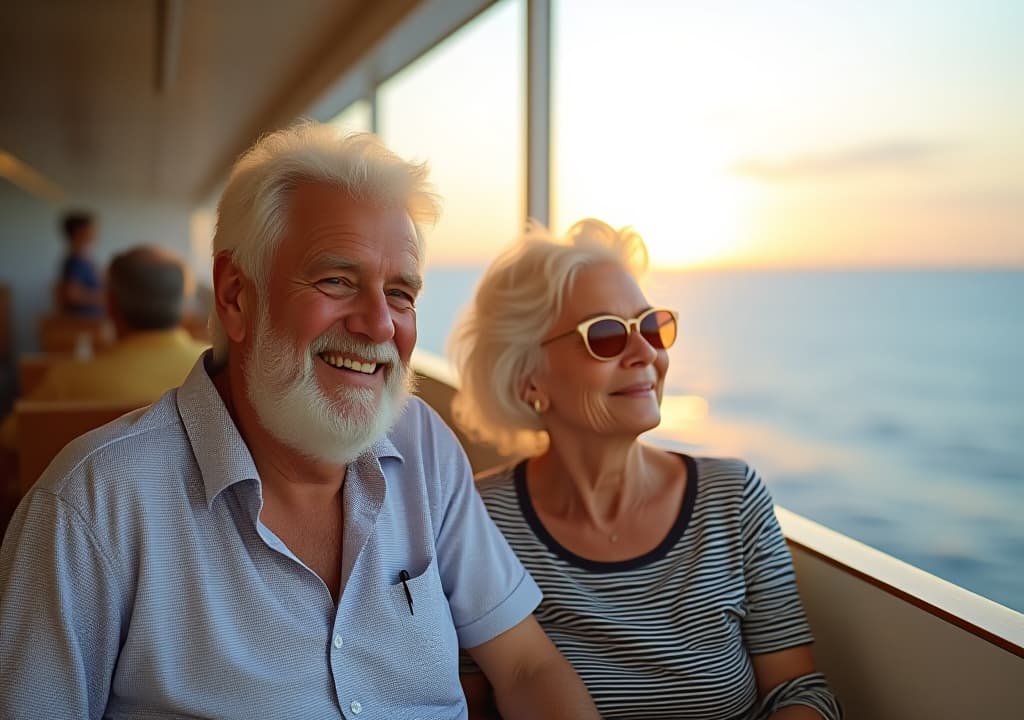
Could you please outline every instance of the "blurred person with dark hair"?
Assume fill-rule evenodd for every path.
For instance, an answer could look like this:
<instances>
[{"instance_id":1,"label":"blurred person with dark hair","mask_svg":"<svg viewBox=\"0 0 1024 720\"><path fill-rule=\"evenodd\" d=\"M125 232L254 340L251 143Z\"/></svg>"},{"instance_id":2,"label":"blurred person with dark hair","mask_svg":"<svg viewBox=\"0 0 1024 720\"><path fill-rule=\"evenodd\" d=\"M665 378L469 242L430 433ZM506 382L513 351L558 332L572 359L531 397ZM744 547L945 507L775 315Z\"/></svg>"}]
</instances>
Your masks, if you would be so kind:
<instances>
[{"instance_id":1,"label":"blurred person with dark hair","mask_svg":"<svg viewBox=\"0 0 1024 720\"><path fill-rule=\"evenodd\" d=\"M187 276L185 266L178 257L166 250L141 245L115 257L108 269L107 308L117 333L117 343L88 362L70 360L53 365L41 382L25 399L32 400L108 400L115 402L147 404L156 400L165 391L181 384L206 346L195 341L181 326ZM16 428L12 412L0 430L0 445L13 449L16 442Z\"/></svg>"},{"instance_id":2,"label":"blurred person with dark hair","mask_svg":"<svg viewBox=\"0 0 1024 720\"><path fill-rule=\"evenodd\" d=\"M89 254L96 240L96 219L91 213L76 211L64 214L61 223L67 246L67 253L62 263L61 273L56 290L58 308L61 313L83 316L95 316L102 315L104 311L104 299L102 287L101 274Z\"/></svg>"}]
</instances>

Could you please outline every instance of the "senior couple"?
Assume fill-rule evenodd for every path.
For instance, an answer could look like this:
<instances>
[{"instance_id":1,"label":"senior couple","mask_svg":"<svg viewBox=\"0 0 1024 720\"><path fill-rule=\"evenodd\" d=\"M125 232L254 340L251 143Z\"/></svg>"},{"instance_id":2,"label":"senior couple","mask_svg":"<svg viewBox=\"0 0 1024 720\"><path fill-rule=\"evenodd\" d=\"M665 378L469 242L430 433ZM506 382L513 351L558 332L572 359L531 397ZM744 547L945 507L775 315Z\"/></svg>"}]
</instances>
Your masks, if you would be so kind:
<instances>
[{"instance_id":1,"label":"senior couple","mask_svg":"<svg viewBox=\"0 0 1024 720\"><path fill-rule=\"evenodd\" d=\"M264 137L237 162L221 199L214 245L214 344L182 385L154 403L70 443L23 500L0 548L0 716L7 718L597 718L836 718L841 711L810 656L811 637L797 594L791 562L762 480L741 462L689 457L641 445L637 436L656 426L677 314L648 304L636 281L647 256L640 238L590 219L576 225L565 240L555 242L536 227L490 267L453 342L463 384L454 413L467 432L528 459L475 482L463 451L436 413L408 394L424 253L423 229L439 212L423 166L404 162L369 135L340 136L326 126L308 123Z\"/></svg>"}]
</instances>

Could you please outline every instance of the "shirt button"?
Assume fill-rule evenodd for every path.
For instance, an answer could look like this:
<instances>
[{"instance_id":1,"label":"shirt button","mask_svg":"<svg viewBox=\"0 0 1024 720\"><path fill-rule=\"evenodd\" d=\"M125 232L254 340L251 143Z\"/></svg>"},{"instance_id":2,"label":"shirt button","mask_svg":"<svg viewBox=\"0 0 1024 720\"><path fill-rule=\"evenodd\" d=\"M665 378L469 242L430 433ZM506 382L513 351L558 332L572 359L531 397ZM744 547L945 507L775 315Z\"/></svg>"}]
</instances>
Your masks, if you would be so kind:
<instances>
[{"instance_id":1,"label":"shirt button","mask_svg":"<svg viewBox=\"0 0 1024 720\"><path fill-rule=\"evenodd\" d=\"M357 714L361 713L362 708L361 704L357 701L353 701L350 706L351 710L353 714Z\"/></svg>"},{"instance_id":2,"label":"shirt button","mask_svg":"<svg viewBox=\"0 0 1024 720\"><path fill-rule=\"evenodd\" d=\"M333 643L336 648L341 648L343 645L343 640L341 636L336 634L333 639Z\"/></svg>"}]
</instances>

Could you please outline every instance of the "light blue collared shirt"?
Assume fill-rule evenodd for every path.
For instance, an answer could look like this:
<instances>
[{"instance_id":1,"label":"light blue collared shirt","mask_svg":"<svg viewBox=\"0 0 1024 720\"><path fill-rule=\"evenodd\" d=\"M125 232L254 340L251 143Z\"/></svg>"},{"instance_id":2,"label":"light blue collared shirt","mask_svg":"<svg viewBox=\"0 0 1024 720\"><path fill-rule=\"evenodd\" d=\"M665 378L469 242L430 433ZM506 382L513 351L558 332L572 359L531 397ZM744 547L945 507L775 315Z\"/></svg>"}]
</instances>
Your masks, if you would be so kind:
<instances>
[{"instance_id":1,"label":"light blue collared shirt","mask_svg":"<svg viewBox=\"0 0 1024 720\"><path fill-rule=\"evenodd\" d=\"M137 718L170 717L251 718L446 719L467 717L458 677L458 648L484 643L529 616L541 594L486 513L475 490L468 462L450 430L420 399L412 398L394 430L349 466L343 493L345 520L341 596L336 607L325 584L260 521L261 487L255 464L200 360L182 387L157 402L78 439L62 451L18 507L0 550L0 718ZM413 613L398 576L407 570Z\"/></svg>"}]
</instances>

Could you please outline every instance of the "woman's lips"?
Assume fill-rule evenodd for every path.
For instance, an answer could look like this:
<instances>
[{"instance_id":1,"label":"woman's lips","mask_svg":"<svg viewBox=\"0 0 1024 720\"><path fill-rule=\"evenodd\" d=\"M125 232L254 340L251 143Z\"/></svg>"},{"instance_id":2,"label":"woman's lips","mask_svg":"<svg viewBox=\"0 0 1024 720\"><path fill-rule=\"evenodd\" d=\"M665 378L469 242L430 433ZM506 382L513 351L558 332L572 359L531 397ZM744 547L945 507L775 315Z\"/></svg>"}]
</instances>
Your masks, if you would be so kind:
<instances>
[{"instance_id":1,"label":"woman's lips","mask_svg":"<svg viewBox=\"0 0 1024 720\"><path fill-rule=\"evenodd\" d=\"M613 395L642 395L653 391L654 387L653 383L639 383L627 386L611 393Z\"/></svg>"}]
</instances>

